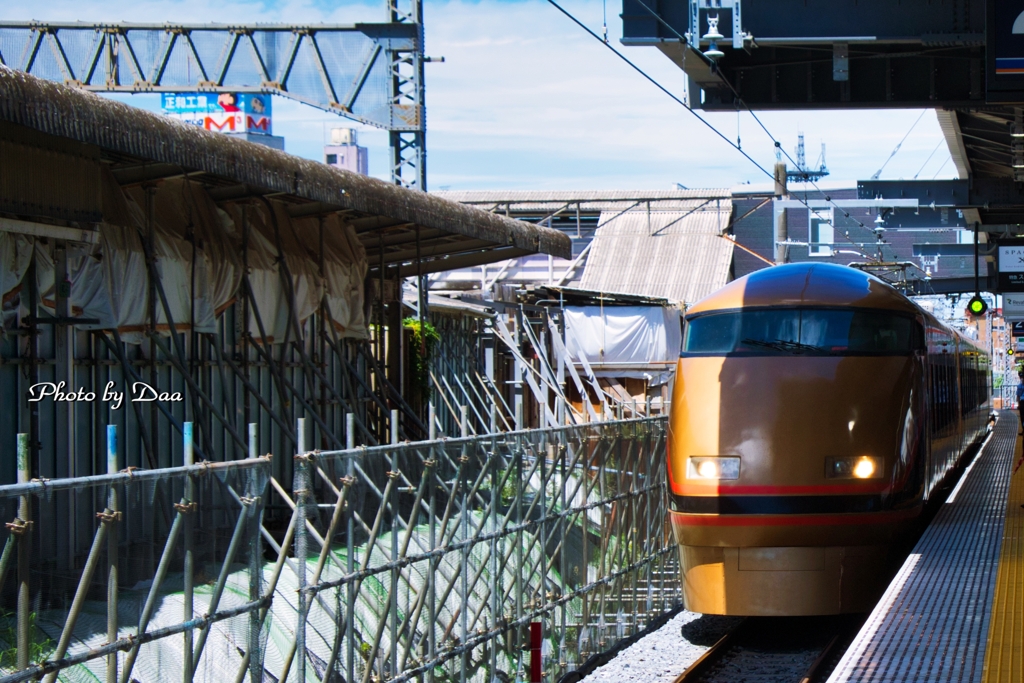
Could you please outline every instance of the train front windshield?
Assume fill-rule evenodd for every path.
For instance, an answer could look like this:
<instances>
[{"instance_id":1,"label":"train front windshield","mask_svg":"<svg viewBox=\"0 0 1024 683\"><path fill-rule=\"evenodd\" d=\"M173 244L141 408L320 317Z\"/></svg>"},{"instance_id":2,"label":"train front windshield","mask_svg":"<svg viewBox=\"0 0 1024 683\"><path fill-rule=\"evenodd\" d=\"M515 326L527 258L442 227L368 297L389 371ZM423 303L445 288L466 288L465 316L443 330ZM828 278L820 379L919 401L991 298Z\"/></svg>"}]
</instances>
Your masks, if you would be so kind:
<instances>
[{"instance_id":1,"label":"train front windshield","mask_svg":"<svg viewBox=\"0 0 1024 683\"><path fill-rule=\"evenodd\" d=\"M773 308L769 309L748 309L700 314L688 320L683 349L685 355L907 355L923 346L923 336L920 325L911 317L893 312L864 309Z\"/></svg>"}]
</instances>

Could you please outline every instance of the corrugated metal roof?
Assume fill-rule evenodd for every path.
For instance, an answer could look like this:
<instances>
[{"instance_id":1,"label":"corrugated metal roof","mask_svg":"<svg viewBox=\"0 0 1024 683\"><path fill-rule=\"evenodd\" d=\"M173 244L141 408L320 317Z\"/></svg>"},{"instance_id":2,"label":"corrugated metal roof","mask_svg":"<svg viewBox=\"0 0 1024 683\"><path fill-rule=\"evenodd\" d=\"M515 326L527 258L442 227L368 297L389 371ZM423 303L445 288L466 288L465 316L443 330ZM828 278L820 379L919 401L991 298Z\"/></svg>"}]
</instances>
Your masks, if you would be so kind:
<instances>
[{"instance_id":1,"label":"corrugated metal roof","mask_svg":"<svg viewBox=\"0 0 1024 683\"><path fill-rule=\"evenodd\" d=\"M732 207L731 201L722 201L691 212L662 212L635 210L611 220L613 213L603 214L580 285L582 289L643 295L690 303L698 300L727 284L733 248L733 243L719 236L729 223Z\"/></svg>"},{"instance_id":2,"label":"corrugated metal roof","mask_svg":"<svg viewBox=\"0 0 1024 683\"><path fill-rule=\"evenodd\" d=\"M502 246L509 255L495 254L495 260L537 251L563 257L571 257L571 241L559 231L522 222L422 192L412 190L212 132L64 85L47 81L0 65L0 121L25 127L46 134L99 148L115 173L138 182L188 174L192 180L207 179L214 184L231 184L299 202L321 202L328 210L343 211L368 218L381 217L380 226L370 222L362 232L421 228L468 239L469 244L450 244L442 239L433 250L423 244L423 256L436 261L422 272L445 268L441 260L450 254L474 252L470 258L488 260L490 251ZM412 260L407 249L397 254L404 263ZM465 263L448 259L455 268Z\"/></svg>"},{"instance_id":3,"label":"corrugated metal roof","mask_svg":"<svg viewBox=\"0 0 1024 683\"><path fill-rule=\"evenodd\" d=\"M507 208L511 211L555 211L563 207L569 212L574 211L578 203L582 211L616 210L622 211L637 202L645 207L649 202L653 210L689 209L701 204L731 198L729 189L713 188L707 189L673 190L599 190L577 191L447 191L430 193L442 198L476 206L483 209L499 213Z\"/></svg>"}]
</instances>

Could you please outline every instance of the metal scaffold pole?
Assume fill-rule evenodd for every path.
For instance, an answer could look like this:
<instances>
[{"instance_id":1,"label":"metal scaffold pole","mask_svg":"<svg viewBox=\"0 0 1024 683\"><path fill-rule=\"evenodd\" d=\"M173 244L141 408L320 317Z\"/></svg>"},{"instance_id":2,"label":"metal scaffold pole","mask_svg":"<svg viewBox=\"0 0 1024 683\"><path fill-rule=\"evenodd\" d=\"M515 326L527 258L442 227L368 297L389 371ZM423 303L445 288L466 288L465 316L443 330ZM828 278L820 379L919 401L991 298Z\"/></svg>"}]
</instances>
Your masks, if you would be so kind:
<instances>
[{"instance_id":1,"label":"metal scaffold pole","mask_svg":"<svg viewBox=\"0 0 1024 683\"><path fill-rule=\"evenodd\" d=\"M10 526L11 533L17 535L18 541L17 567L18 581L16 638L17 642L17 665L20 670L29 667L31 632L31 555L31 496L23 495L20 499L17 518ZM29 443L29 434L20 433L17 438L17 476L19 484L28 483L31 477L31 469Z\"/></svg>"},{"instance_id":2,"label":"metal scaffold pole","mask_svg":"<svg viewBox=\"0 0 1024 683\"><path fill-rule=\"evenodd\" d=\"M108 497L108 513L112 519L112 525L107 537L107 556L108 566L107 589L107 633L108 643L116 642L118 634L118 600L119 594L118 551L120 526L116 524L120 519L118 493L116 486L111 486ZM107 475L117 474L119 469L117 425L107 425ZM117 683L118 667L118 657L116 651L107 656L106 665L106 683Z\"/></svg>"}]
</instances>

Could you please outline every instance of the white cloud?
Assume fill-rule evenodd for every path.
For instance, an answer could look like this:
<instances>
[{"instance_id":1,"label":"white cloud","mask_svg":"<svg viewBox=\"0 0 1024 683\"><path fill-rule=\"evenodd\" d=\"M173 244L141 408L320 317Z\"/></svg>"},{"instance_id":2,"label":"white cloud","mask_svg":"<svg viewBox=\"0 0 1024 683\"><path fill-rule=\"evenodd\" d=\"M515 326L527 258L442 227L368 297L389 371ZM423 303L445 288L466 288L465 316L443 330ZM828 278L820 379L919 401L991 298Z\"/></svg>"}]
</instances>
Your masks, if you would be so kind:
<instances>
[{"instance_id":1,"label":"white cloud","mask_svg":"<svg viewBox=\"0 0 1024 683\"><path fill-rule=\"evenodd\" d=\"M428 117L428 171L430 188L667 188L676 182L695 187L766 181L761 172L684 110L545 1L531 0L519 2L426 0L426 54L446 57L446 63L426 65ZM201 0L76 0L52 0L26 14L11 3L0 7L0 19L166 22L228 22L351 23L384 18L383 2L331 4L306 0L263 3L235 0L214 4ZM805 132L808 161L813 164L824 141L832 177L853 180L874 174L917 118L920 110L893 111L763 112L757 115L792 154L798 130ZM286 136L289 152L319 159L329 127L345 125L360 129L360 141L371 148L371 174L388 176L386 134L281 98L275 100L275 133ZM618 42L621 24L615 3L609 10L610 43L680 98L683 93L684 75L655 48L622 47ZM913 177L942 137L933 114L927 113L885 169L884 177ZM738 118L743 148L767 170L774 162L774 145L747 113ZM596 32L601 33L602 3L568 0L563 5ZM737 136L736 114L703 115L733 141ZM920 175L929 179L948 157L943 144ZM129 98L131 102L156 108L156 98ZM942 176L955 173L948 162Z\"/></svg>"}]
</instances>

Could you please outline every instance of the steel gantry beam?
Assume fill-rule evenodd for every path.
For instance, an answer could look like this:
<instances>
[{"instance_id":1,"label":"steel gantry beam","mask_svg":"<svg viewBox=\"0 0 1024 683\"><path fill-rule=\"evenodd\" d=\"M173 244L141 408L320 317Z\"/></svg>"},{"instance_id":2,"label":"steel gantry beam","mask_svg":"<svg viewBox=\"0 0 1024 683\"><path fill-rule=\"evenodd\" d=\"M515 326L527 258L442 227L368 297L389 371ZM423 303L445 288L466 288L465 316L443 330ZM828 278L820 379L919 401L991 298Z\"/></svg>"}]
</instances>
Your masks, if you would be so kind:
<instances>
[{"instance_id":1,"label":"steel gantry beam","mask_svg":"<svg viewBox=\"0 0 1024 683\"><path fill-rule=\"evenodd\" d=\"M390 128L389 141L392 178L396 184L426 191L425 102L424 75L423 70L426 59L423 52L424 45L422 0L388 0L388 13L389 25L399 26L415 32L414 43L418 49L408 50L394 50L389 53L389 103L392 116L399 120L404 116L412 116L418 124L413 128L394 126Z\"/></svg>"},{"instance_id":2,"label":"steel gantry beam","mask_svg":"<svg viewBox=\"0 0 1024 683\"><path fill-rule=\"evenodd\" d=\"M689 76L690 105L708 110L763 109L796 109L926 107L972 107L993 100L993 81L986 62L986 0L952 0L938 4L929 0L860 0L856 2L723 0L623 0L623 45L655 46ZM718 55L706 55L714 35ZM718 27L711 32L709 19Z\"/></svg>"},{"instance_id":3,"label":"steel gantry beam","mask_svg":"<svg viewBox=\"0 0 1024 683\"><path fill-rule=\"evenodd\" d=\"M345 25L266 25L87 23L0 22L0 64L41 77L97 92L260 92L283 96L390 132L392 181L406 187L425 190L425 132L422 7L419 0L388 0L388 22Z\"/></svg>"}]
</instances>

